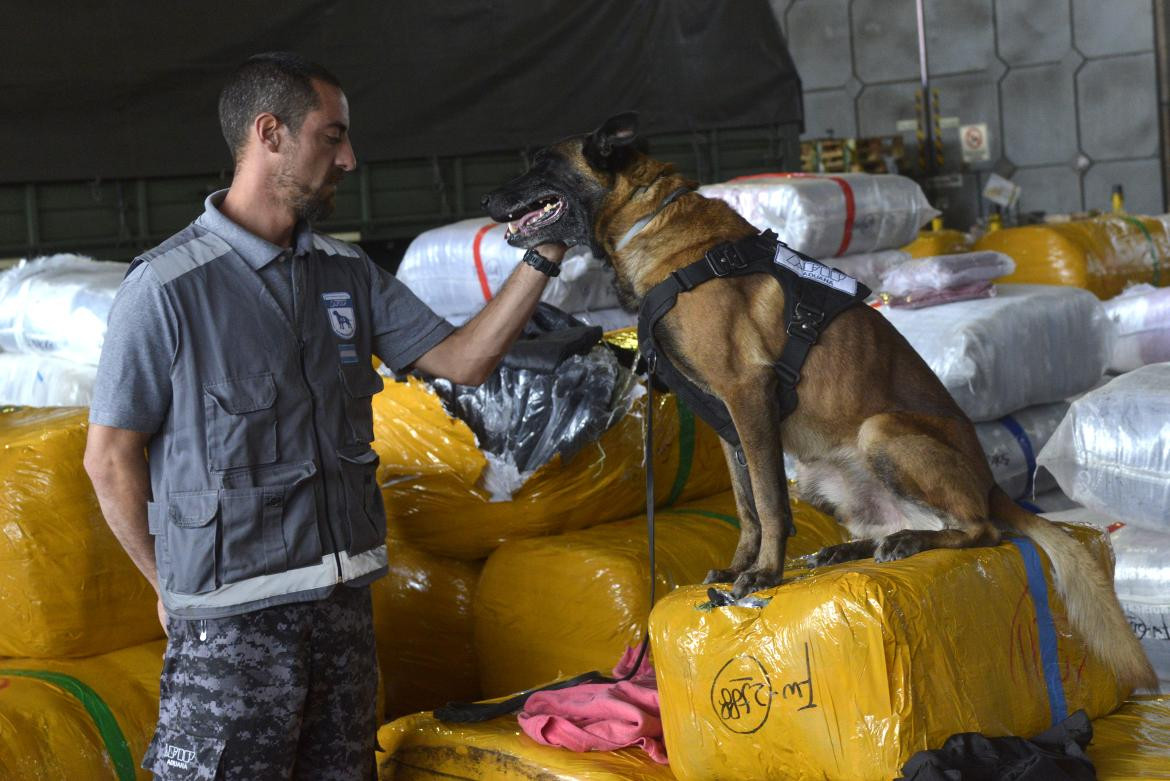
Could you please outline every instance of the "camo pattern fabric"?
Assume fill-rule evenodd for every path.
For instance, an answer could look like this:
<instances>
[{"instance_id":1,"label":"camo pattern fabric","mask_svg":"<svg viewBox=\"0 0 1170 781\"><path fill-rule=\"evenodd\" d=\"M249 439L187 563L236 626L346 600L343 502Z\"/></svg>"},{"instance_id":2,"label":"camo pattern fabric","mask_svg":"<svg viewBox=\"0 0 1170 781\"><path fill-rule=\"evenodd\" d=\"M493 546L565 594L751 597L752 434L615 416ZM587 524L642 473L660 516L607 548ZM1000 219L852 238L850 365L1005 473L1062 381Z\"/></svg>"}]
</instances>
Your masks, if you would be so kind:
<instances>
[{"instance_id":1,"label":"camo pattern fabric","mask_svg":"<svg viewBox=\"0 0 1170 781\"><path fill-rule=\"evenodd\" d=\"M378 679L369 588L337 586L329 597L318 601L277 606L219 619L168 619L169 637L160 684L160 711L157 731L141 765L158 779L190 781L233 781L237 779L313 779L317 781L370 781L375 778L376 690Z\"/></svg>"}]
</instances>

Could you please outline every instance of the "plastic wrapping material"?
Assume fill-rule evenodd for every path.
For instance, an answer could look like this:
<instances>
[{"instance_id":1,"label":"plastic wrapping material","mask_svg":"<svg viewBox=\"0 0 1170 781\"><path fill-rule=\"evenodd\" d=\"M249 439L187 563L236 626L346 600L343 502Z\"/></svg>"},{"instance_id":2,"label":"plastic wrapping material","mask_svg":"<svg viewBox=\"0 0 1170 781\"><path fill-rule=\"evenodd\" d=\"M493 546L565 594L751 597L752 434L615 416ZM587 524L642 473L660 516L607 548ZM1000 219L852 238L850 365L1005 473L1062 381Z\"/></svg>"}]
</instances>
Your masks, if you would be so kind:
<instances>
[{"instance_id":1,"label":"plastic wrapping material","mask_svg":"<svg viewBox=\"0 0 1170 781\"><path fill-rule=\"evenodd\" d=\"M389 574L371 584L374 614L374 625L387 717L393 718L416 711L438 707L451 701L470 701L480 697L474 646L472 640L472 598L482 564L437 557L414 548L400 541L390 540L388 544Z\"/></svg>"},{"instance_id":2,"label":"plastic wrapping material","mask_svg":"<svg viewBox=\"0 0 1170 781\"><path fill-rule=\"evenodd\" d=\"M993 420L1028 406L1058 401L1087 390L1102 377L1111 349L1111 333L1099 300L1085 291L1066 287L1022 285L999 285L997 297L911 310L881 307L882 311L935 372L967 415L976 421Z\"/></svg>"},{"instance_id":3,"label":"plastic wrapping material","mask_svg":"<svg viewBox=\"0 0 1170 781\"><path fill-rule=\"evenodd\" d=\"M755 596L771 600L763 607L709 607L704 587L683 587L666 596L653 611L650 623L670 767L680 781L695 779L891 779L917 750L938 747L955 732L1033 735L1047 728L1065 710L1084 708L1091 718L1111 713L1125 697L1112 674L1070 632L1063 604L1047 582L1047 558L1027 541L1022 549L1009 542L993 548L929 552L882 565L867 560L825 568ZM1075 526L1074 533L1106 565L1110 550L1101 531ZM1048 603L1049 611L1034 607L1033 588ZM1024 550L1035 556L1031 579L1024 563Z\"/></svg>"},{"instance_id":4,"label":"plastic wrapping material","mask_svg":"<svg viewBox=\"0 0 1170 781\"><path fill-rule=\"evenodd\" d=\"M1093 739L1087 750L1087 754L1094 764L1099 781L1152 781L1170 779L1170 697L1135 697L1112 714L1092 721Z\"/></svg>"},{"instance_id":5,"label":"plastic wrapping material","mask_svg":"<svg viewBox=\"0 0 1170 781\"><path fill-rule=\"evenodd\" d=\"M841 271L858 280L874 291L881 290L881 279L883 274L900 264L909 260L911 256L902 250L893 249L846 256L834 259L831 265Z\"/></svg>"},{"instance_id":6,"label":"plastic wrapping material","mask_svg":"<svg viewBox=\"0 0 1170 781\"><path fill-rule=\"evenodd\" d=\"M1129 284L1147 282L1157 285L1170 284L1170 239L1162 222L1158 218L1114 215L1107 215L1085 220L1010 228L989 232L977 241L974 249L1001 251L1016 261L1016 271L1006 278L1005 282L1068 285L1089 289L1103 299L1114 297Z\"/></svg>"},{"instance_id":7,"label":"plastic wrapping material","mask_svg":"<svg viewBox=\"0 0 1170 781\"><path fill-rule=\"evenodd\" d=\"M79 406L88 406L92 397L92 391L97 369L93 366L41 355L10 353L0 353L0 405L44 407Z\"/></svg>"},{"instance_id":8,"label":"plastic wrapping material","mask_svg":"<svg viewBox=\"0 0 1170 781\"><path fill-rule=\"evenodd\" d=\"M498 696L588 671L609 670L626 649L640 642L649 608L649 568L645 516L641 516L557 536L512 542L500 547L486 563L474 601L475 636L484 695ZM730 492L659 511L656 515L657 562L656 593L658 599L682 584L701 583L709 570L728 566L739 537L735 503ZM796 500L793 504L798 533L788 541L789 557L802 556L848 539L845 530L833 519Z\"/></svg>"},{"instance_id":9,"label":"plastic wrapping material","mask_svg":"<svg viewBox=\"0 0 1170 781\"><path fill-rule=\"evenodd\" d=\"M991 283L998 278L1010 273L1014 268L1014 262L1006 255L996 252L972 252L959 254L935 256L911 260L889 269L882 276L879 289L889 305L916 308L966 298L988 297L993 294Z\"/></svg>"},{"instance_id":10,"label":"plastic wrapping material","mask_svg":"<svg viewBox=\"0 0 1170 781\"><path fill-rule=\"evenodd\" d=\"M153 735L158 715L159 685L165 642L153 642L82 660L0 659L0 778L18 781L37 779L83 779L87 781L148 781L153 775L138 767Z\"/></svg>"},{"instance_id":11,"label":"plastic wrapping material","mask_svg":"<svg viewBox=\"0 0 1170 781\"><path fill-rule=\"evenodd\" d=\"M494 502L480 480L487 463L466 423L446 415L438 398L424 384L413 379L404 383L390 382L374 399L375 447L381 458L379 473L392 534L433 554L468 560L482 559L503 542L582 528L631 516L645 509L642 426L647 402L644 395L596 441L586 445L567 461L558 456L537 470L507 502ZM728 489L730 481L721 447L713 430L684 408L681 413L673 394L656 395L654 460L657 502L669 503L707 496Z\"/></svg>"},{"instance_id":12,"label":"plastic wrapping material","mask_svg":"<svg viewBox=\"0 0 1170 781\"><path fill-rule=\"evenodd\" d=\"M637 322L637 315L618 307L571 313L573 317L588 325L596 325L602 327L606 331L618 330L633 327Z\"/></svg>"},{"instance_id":13,"label":"plastic wrapping material","mask_svg":"<svg viewBox=\"0 0 1170 781\"><path fill-rule=\"evenodd\" d=\"M1039 455L1038 464L1052 473L1063 491L1075 501L1098 512L1126 522L1170 533L1170 362L1144 367L1123 375L1073 401L1070 410Z\"/></svg>"},{"instance_id":14,"label":"plastic wrapping material","mask_svg":"<svg viewBox=\"0 0 1170 781\"><path fill-rule=\"evenodd\" d=\"M909 178L891 174L854 174L833 175L797 174L762 174L704 186L699 189L700 194L726 201L759 230L771 229L790 247L815 258L825 258L901 247L914 240L920 227L939 214L928 202L919 185Z\"/></svg>"},{"instance_id":15,"label":"plastic wrapping material","mask_svg":"<svg viewBox=\"0 0 1170 781\"><path fill-rule=\"evenodd\" d=\"M377 740L383 751L378 754L378 781L444 781L448 779L485 781L674 781L670 767L657 764L639 749L625 749L614 752L576 753L539 744L521 732L514 715L478 724L452 725L438 722L427 712L401 718L382 726Z\"/></svg>"},{"instance_id":16,"label":"plastic wrapping material","mask_svg":"<svg viewBox=\"0 0 1170 781\"><path fill-rule=\"evenodd\" d=\"M1114 581L1114 587L1123 608L1157 673L1164 692L1170 692L1170 533L1145 529L1124 523L1096 511L1082 508L1046 514L1049 519L1065 522L1090 523L1108 531L1116 559Z\"/></svg>"},{"instance_id":17,"label":"plastic wrapping material","mask_svg":"<svg viewBox=\"0 0 1170 781\"><path fill-rule=\"evenodd\" d=\"M409 246L395 275L437 313L459 324L474 315L496 293L522 259L524 250L508 245L504 238L505 225L477 217L429 230L416 237ZM612 270L583 247L571 249L562 262L560 275L549 280L540 300L570 312L618 307Z\"/></svg>"},{"instance_id":18,"label":"plastic wrapping material","mask_svg":"<svg viewBox=\"0 0 1170 781\"><path fill-rule=\"evenodd\" d=\"M941 255L970 252L973 244L971 237L966 233L952 229L942 229L938 230L922 230L911 243L901 248L914 258L922 258Z\"/></svg>"},{"instance_id":19,"label":"plastic wrapping material","mask_svg":"<svg viewBox=\"0 0 1170 781\"><path fill-rule=\"evenodd\" d=\"M0 411L0 656L65 657L98 654L163 636L157 618L155 592L129 559L106 524L82 464L88 423L84 409Z\"/></svg>"},{"instance_id":20,"label":"plastic wrapping material","mask_svg":"<svg viewBox=\"0 0 1170 781\"><path fill-rule=\"evenodd\" d=\"M1131 371L1144 365L1170 361L1170 288L1156 288L1144 284L1134 286L1103 304L1106 314L1115 326L1115 341L1108 369L1118 373Z\"/></svg>"},{"instance_id":21,"label":"plastic wrapping material","mask_svg":"<svg viewBox=\"0 0 1170 781\"><path fill-rule=\"evenodd\" d=\"M22 262L14 268L0 274L0 351L45 355L97 366L110 308L127 266L122 263L99 261L76 255L60 254Z\"/></svg>"},{"instance_id":22,"label":"plastic wrapping material","mask_svg":"<svg viewBox=\"0 0 1170 781\"><path fill-rule=\"evenodd\" d=\"M975 424L975 429L992 470L996 483L1015 499L1028 499L1039 493L1047 492L1056 486L1055 480L1046 472L1036 473L1036 456L1047 442L1070 407L1065 401L1030 407L997 420Z\"/></svg>"}]
</instances>

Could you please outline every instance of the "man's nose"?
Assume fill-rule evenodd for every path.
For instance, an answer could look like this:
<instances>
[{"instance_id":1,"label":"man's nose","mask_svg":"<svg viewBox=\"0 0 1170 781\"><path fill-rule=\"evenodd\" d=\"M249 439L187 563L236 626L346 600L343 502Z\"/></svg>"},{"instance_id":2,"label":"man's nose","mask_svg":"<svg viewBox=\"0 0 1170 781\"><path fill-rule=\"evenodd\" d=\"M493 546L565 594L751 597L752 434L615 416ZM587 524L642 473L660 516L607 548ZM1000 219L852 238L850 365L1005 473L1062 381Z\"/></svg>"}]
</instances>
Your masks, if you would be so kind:
<instances>
[{"instance_id":1,"label":"man's nose","mask_svg":"<svg viewBox=\"0 0 1170 781\"><path fill-rule=\"evenodd\" d=\"M336 161L336 165L346 172L353 171L356 167L356 157L351 143L347 139L342 148Z\"/></svg>"}]
</instances>

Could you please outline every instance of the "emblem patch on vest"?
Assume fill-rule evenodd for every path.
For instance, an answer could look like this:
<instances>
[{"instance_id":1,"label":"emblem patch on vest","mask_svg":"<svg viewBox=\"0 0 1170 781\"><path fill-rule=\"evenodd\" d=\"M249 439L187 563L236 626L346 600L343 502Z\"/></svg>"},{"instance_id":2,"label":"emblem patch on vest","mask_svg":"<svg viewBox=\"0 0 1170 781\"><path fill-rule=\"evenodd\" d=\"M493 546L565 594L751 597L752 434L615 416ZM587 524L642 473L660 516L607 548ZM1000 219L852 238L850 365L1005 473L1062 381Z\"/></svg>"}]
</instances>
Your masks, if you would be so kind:
<instances>
[{"instance_id":1,"label":"emblem patch on vest","mask_svg":"<svg viewBox=\"0 0 1170 781\"><path fill-rule=\"evenodd\" d=\"M346 339L353 337L356 331L356 319L351 295L346 292L331 292L322 294L331 328L337 336Z\"/></svg>"},{"instance_id":2,"label":"emblem patch on vest","mask_svg":"<svg viewBox=\"0 0 1170 781\"><path fill-rule=\"evenodd\" d=\"M774 263L788 268L804 278L835 289L850 295L855 295L857 291L857 281L843 272L810 259L803 258L793 252L782 244L777 247Z\"/></svg>"}]
</instances>

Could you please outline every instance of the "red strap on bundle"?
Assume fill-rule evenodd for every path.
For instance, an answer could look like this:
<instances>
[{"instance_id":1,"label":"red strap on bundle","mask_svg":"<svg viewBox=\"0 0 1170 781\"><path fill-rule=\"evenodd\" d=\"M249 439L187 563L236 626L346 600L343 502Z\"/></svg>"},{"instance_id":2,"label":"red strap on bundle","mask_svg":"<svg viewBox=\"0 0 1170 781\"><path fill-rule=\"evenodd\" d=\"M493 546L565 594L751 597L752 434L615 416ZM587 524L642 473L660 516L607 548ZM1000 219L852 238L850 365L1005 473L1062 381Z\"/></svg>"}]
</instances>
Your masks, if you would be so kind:
<instances>
[{"instance_id":1,"label":"red strap on bundle","mask_svg":"<svg viewBox=\"0 0 1170 781\"><path fill-rule=\"evenodd\" d=\"M473 241L473 253L474 263L485 301L486 302L491 300L492 294L482 260L481 249L482 240L485 234L492 229L503 224L494 222L483 226L477 232Z\"/></svg>"},{"instance_id":2,"label":"red strap on bundle","mask_svg":"<svg viewBox=\"0 0 1170 781\"><path fill-rule=\"evenodd\" d=\"M827 179L836 182L842 190L845 200L846 213L842 241L835 255L839 256L845 254L851 242L852 230L855 218L855 202L853 190L848 182L841 177L799 172L781 172L750 175L733 178L732 182L766 178L802 178Z\"/></svg>"}]
</instances>

